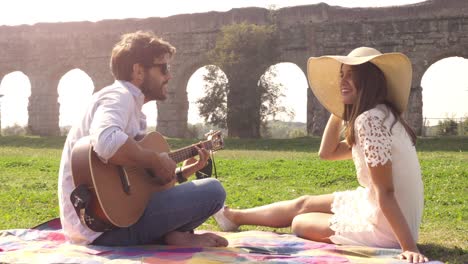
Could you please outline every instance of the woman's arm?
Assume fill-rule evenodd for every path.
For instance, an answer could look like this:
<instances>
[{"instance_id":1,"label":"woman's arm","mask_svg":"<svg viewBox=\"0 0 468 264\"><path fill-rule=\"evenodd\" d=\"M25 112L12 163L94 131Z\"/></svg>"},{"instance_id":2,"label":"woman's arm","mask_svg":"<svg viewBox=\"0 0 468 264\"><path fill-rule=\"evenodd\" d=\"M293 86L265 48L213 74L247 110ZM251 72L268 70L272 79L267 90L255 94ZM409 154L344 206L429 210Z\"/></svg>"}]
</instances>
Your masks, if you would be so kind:
<instances>
[{"instance_id":1,"label":"woman's arm","mask_svg":"<svg viewBox=\"0 0 468 264\"><path fill-rule=\"evenodd\" d=\"M320 159L331 160L343 160L352 158L351 149L345 141L340 141L340 134L343 120L336 116L332 114L329 119L325 129L323 135L319 152Z\"/></svg>"},{"instance_id":2,"label":"woman's arm","mask_svg":"<svg viewBox=\"0 0 468 264\"><path fill-rule=\"evenodd\" d=\"M416 263L428 261L428 258L419 252L416 243L413 238L409 227L395 197L392 175L392 165L391 161L387 161L384 165L378 165L374 167L369 166L372 180L375 188L377 201L383 213L390 225L394 233L398 240L403 252L399 257L402 259L406 259L411 263Z\"/></svg>"}]
</instances>

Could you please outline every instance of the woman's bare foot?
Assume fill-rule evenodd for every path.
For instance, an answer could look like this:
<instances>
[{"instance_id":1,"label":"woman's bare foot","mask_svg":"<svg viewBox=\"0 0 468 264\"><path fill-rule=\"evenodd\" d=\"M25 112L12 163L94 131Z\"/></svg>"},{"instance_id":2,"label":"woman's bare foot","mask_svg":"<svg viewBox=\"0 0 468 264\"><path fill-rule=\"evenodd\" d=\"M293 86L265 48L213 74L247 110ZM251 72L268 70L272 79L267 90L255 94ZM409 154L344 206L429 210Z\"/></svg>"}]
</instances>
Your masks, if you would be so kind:
<instances>
[{"instance_id":1,"label":"woman's bare foot","mask_svg":"<svg viewBox=\"0 0 468 264\"><path fill-rule=\"evenodd\" d=\"M234 218L234 213L235 209L231 209L230 207L226 206L224 208L224 214L231 222L235 223Z\"/></svg>"},{"instance_id":2,"label":"woman's bare foot","mask_svg":"<svg viewBox=\"0 0 468 264\"><path fill-rule=\"evenodd\" d=\"M228 241L223 237L220 236L213 233L194 234L187 232L174 231L169 233L165 236L165 242L169 245L179 246L202 247L225 247L228 245Z\"/></svg>"}]
</instances>

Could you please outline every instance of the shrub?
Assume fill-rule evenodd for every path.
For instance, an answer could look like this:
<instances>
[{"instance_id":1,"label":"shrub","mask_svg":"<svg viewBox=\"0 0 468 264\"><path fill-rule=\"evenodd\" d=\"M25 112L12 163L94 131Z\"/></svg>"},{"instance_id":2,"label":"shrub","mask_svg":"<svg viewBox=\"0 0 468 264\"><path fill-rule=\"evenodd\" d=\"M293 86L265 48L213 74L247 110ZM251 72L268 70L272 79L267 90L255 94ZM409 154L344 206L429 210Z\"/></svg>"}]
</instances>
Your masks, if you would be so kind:
<instances>
[{"instance_id":1,"label":"shrub","mask_svg":"<svg viewBox=\"0 0 468 264\"><path fill-rule=\"evenodd\" d=\"M1 130L1 134L5 136L22 136L30 134L29 131L29 129L25 126L20 126L20 125L15 123L13 126L9 126Z\"/></svg>"},{"instance_id":2,"label":"shrub","mask_svg":"<svg viewBox=\"0 0 468 264\"><path fill-rule=\"evenodd\" d=\"M453 136L458 135L458 123L452 119L445 119L447 120L439 121L438 124L438 134L442 136Z\"/></svg>"}]
</instances>

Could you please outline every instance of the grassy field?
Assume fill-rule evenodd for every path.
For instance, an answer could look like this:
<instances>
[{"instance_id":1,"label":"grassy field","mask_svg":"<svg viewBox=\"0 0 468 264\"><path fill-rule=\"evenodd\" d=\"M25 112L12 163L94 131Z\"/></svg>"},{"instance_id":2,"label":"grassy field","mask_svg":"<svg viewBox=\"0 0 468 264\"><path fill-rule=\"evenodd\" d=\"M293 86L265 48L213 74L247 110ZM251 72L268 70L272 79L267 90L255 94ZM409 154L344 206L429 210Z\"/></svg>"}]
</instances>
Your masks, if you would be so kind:
<instances>
[{"instance_id":1,"label":"grassy field","mask_svg":"<svg viewBox=\"0 0 468 264\"><path fill-rule=\"evenodd\" d=\"M357 187L354 166L351 161L330 162L319 160L316 154L320 143L320 138L300 138L283 140L266 139L258 140L239 140L229 139L225 141L226 148L216 154L216 164L219 178L228 192L227 202L231 207L245 208L286 199L291 199L304 194L320 194ZM468 263L468 217L466 204L468 199L468 138L427 138L418 140L417 148L422 168L425 187L425 211L418 244L423 252L431 258L450 263ZM0 137L0 229L21 228L31 227L47 220L58 216L57 187L57 178L61 152L64 141L63 137L51 138L29 137ZM193 140L179 139L169 139L170 146L174 149L193 143ZM211 219L200 228L205 229L217 230L216 223ZM254 227L243 227L242 230L256 229L269 230L273 229ZM279 229L278 232L289 232L289 229Z\"/></svg>"}]
</instances>

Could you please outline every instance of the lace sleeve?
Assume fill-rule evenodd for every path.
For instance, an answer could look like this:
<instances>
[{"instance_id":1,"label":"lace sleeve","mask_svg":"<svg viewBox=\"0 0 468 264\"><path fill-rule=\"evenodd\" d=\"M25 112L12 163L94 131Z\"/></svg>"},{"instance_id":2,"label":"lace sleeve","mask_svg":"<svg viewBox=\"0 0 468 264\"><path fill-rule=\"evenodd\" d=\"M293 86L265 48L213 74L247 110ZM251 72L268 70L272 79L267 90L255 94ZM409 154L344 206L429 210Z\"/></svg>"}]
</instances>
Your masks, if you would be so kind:
<instances>
[{"instance_id":1,"label":"lace sleeve","mask_svg":"<svg viewBox=\"0 0 468 264\"><path fill-rule=\"evenodd\" d=\"M355 132L356 134L356 141L363 150L366 163L373 167L380 165L385 165L387 162L392 160L391 151L391 144L392 142L391 133L388 128L384 124L384 117L371 110L363 113L356 120Z\"/></svg>"}]
</instances>

